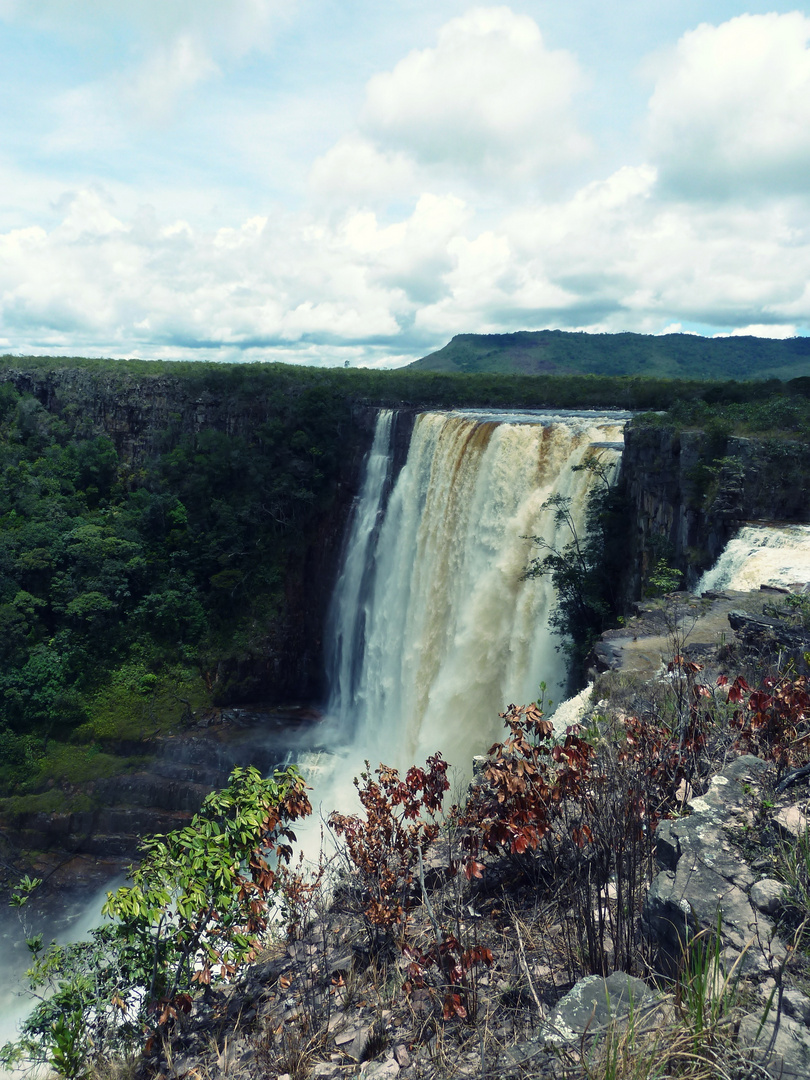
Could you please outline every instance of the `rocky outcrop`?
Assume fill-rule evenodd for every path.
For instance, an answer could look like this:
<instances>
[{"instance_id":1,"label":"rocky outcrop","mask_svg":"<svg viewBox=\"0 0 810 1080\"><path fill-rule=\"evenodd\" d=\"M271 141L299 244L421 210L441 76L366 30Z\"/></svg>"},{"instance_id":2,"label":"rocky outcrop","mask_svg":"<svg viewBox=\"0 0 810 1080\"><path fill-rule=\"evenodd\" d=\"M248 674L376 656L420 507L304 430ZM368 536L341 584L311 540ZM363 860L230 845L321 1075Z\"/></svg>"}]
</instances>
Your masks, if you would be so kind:
<instances>
[{"instance_id":1,"label":"rocky outcrop","mask_svg":"<svg viewBox=\"0 0 810 1080\"><path fill-rule=\"evenodd\" d=\"M756 654L770 661L781 668L788 664L792 663L794 670L801 674L808 674L807 656L810 649L810 631L800 627L786 625L784 620L763 615L756 616L746 612L732 611L728 616L730 625L747 653Z\"/></svg>"},{"instance_id":2,"label":"rocky outcrop","mask_svg":"<svg viewBox=\"0 0 810 1080\"><path fill-rule=\"evenodd\" d=\"M646 929L677 966L687 944L701 931L714 931L719 922L724 963L729 971L740 965L746 974L764 974L785 957L785 947L775 936L774 921L750 901L749 894L758 877L725 832L748 808L748 792L770 769L766 762L750 755L738 758L713 778L706 794L688 802L690 815L661 822L656 835L656 853L660 871L649 890L644 913Z\"/></svg>"},{"instance_id":3,"label":"rocky outcrop","mask_svg":"<svg viewBox=\"0 0 810 1080\"><path fill-rule=\"evenodd\" d=\"M732 762L711 780L707 793L688 802L689 816L663 821L656 832L658 871L645 900L644 921L647 932L676 972L689 945L700 934L708 944L709 964L713 958L713 942L717 934L720 969L713 973L714 993L725 993L726 982L746 992L739 997L758 1004L739 1019L739 1038L751 1057L773 1077L802 1080L810 1074L810 999L798 989L784 986L784 971L792 950L780 939L775 920L785 907L785 887L748 863L739 844L753 823L753 807L761 804L771 765L748 754ZM786 806L775 815L775 820L796 821Z\"/></svg>"}]
</instances>

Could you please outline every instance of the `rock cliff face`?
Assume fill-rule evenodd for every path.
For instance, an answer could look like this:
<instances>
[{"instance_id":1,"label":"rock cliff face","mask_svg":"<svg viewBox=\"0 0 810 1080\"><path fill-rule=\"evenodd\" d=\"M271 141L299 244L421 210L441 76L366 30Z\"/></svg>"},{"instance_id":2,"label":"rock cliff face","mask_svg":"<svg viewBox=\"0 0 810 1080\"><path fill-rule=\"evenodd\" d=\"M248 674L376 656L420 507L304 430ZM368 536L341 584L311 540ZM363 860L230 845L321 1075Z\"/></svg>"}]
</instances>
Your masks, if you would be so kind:
<instances>
[{"instance_id":1,"label":"rock cliff face","mask_svg":"<svg viewBox=\"0 0 810 1080\"><path fill-rule=\"evenodd\" d=\"M244 435L270 416L267 400L259 396L251 398L202 388L193 380L163 375L129 375L124 367L107 373L80 368L64 368L51 371L41 371L7 369L0 372L0 381L11 382L19 392L32 394L48 411L59 414L80 414L96 431L105 433L111 438L122 461L130 465L140 465L156 453L158 438L171 429L188 435L211 428L232 435Z\"/></svg>"},{"instance_id":2,"label":"rock cliff face","mask_svg":"<svg viewBox=\"0 0 810 1080\"><path fill-rule=\"evenodd\" d=\"M693 587L700 575L714 563L728 541L743 521L762 520L810 521L810 452L805 444L783 441L760 441L737 437L718 439L702 431L679 431L665 427L642 425L627 429L621 479L630 504L631 530L630 551L622 593L628 602L638 598L645 574L660 556L685 574L687 587Z\"/></svg>"}]
</instances>

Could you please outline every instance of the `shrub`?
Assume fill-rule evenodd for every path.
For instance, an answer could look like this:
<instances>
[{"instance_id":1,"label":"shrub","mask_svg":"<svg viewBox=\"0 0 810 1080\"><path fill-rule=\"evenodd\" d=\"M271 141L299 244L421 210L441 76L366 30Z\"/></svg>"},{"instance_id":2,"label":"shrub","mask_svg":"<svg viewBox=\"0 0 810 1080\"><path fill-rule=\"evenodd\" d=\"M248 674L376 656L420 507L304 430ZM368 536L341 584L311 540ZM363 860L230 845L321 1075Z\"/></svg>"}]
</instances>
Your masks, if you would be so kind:
<instances>
[{"instance_id":1,"label":"shrub","mask_svg":"<svg viewBox=\"0 0 810 1080\"><path fill-rule=\"evenodd\" d=\"M389 936L401 924L410 904L415 869L420 855L437 839L444 794L449 787L446 775L448 764L437 754L428 758L425 769L411 767L402 780L397 770L382 764L375 772L380 781L374 780L368 761L360 779L354 780L366 817L333 813L328 820L329 827L345 841L348 858L358 874L361 909L370 941L379 929Z\"/></svg>"},{"instance_id":2,"label":"shrub","mask_svg":"<svg viewBox=\"0 0 810 1080\"><path fill-rule=\"evenodd\" d=\"M730 724L738 731L737 744L739 748L773 761L777 770L777 780L788 768L805 763L810 753L810 726L807 719L810 714L810 692L806 675L793 678L786 676L766 677L758 689L752 689L742 676L738 676L729 689L728 700L738 705Z\"/></svg>"}]
</instances>

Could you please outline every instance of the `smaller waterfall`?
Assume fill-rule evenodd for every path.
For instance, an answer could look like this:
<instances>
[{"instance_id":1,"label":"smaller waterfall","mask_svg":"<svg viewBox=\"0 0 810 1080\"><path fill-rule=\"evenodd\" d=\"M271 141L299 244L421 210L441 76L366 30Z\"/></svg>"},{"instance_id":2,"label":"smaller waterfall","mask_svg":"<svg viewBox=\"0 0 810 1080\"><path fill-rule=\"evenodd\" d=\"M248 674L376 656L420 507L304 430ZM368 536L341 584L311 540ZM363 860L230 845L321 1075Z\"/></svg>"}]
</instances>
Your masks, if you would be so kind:
<instances>
[{"instance_id":1,"label":"smaller waterfall","mask_svg":"<svg viewBox=\"0 0 810 1080\"><path fill-rule=\"evenodd\" d=\"M714 566L700 578L695 590L698 595L704 591L730 589L740 591L754 590L764 585L785 587L810 582L810 525L794 524L770 525L746 525L727 545Z\"/></svg>"}]
</instances>

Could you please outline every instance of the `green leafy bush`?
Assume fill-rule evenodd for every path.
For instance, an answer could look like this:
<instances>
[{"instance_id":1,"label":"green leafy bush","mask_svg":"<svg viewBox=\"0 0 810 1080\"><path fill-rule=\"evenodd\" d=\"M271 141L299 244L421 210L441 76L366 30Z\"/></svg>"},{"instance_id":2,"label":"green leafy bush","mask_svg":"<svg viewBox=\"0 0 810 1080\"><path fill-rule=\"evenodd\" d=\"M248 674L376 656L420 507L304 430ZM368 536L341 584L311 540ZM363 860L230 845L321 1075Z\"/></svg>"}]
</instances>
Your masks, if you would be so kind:
<instances>
[{"instance_id":1,"label":"green leafy bush","mask_svg":"<svg viewBox=\"0 0 810 1080\"><path fill-rule=\"evenodd\" d=\"M9 1065L24 1059L50 1064L70 1080L84 1074L93 1056L102 1056L134 1046L144 1029L154 1033L191 1007L191 989L234 976L240 966L255 956L279 887L278 866L291 858L292 822L311 811L301 776L292 767L265 780L255 768L233 770L228 787L209 795L186 829L144 840L141 847L142 860L131 873L132 883L109 895L103 911L113 921L92 931L89 940L69 945L43 944L41 935L27 938L34 960L27 977L36 1005L23 1024L21 1038L0 1051L0 1062ZM36 883L28 880L17 893L20 907Z\"/></svg>"}]
</instances>

